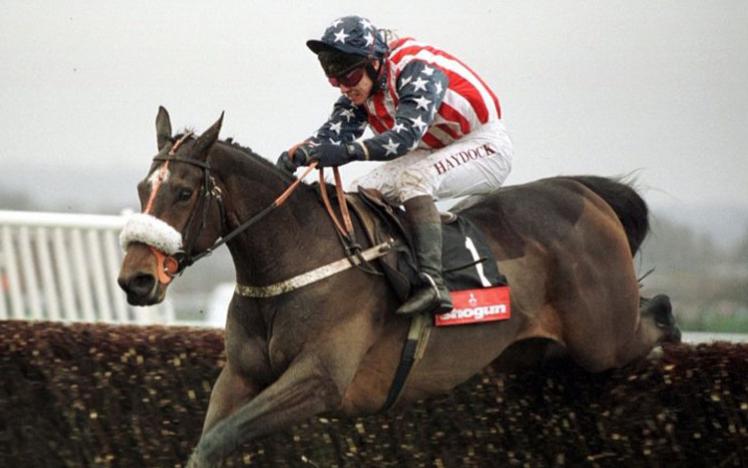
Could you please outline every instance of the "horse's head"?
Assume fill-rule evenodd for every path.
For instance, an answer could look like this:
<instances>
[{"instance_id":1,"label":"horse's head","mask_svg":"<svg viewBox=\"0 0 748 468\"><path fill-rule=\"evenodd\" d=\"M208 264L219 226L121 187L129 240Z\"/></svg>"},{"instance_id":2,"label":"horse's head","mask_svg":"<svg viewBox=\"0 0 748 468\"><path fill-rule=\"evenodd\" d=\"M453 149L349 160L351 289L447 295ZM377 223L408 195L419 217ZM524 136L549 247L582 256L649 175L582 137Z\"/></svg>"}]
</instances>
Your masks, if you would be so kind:
<instances>
[{"instance_id":1,"label":"horse's head","mask_svg":"<svg viewBox=\"0 0 748 468\"><path fill-rule=\"evenodd\" d=\"M223 224L221 190L210 172L209 155L218 138L223 116L201 135L196 138L189 132L176 138L172 137L171 125L168 112L161 106L156 121L158 150L148 174L138 185L138 190L142 211L129 219L119 238L125 253L118 280L120 286L127 294L128 303L135 305L147 305L162 302L171 279L190 263L195 255L211 247L220 235Z\"/></svg>"}]
</instances>

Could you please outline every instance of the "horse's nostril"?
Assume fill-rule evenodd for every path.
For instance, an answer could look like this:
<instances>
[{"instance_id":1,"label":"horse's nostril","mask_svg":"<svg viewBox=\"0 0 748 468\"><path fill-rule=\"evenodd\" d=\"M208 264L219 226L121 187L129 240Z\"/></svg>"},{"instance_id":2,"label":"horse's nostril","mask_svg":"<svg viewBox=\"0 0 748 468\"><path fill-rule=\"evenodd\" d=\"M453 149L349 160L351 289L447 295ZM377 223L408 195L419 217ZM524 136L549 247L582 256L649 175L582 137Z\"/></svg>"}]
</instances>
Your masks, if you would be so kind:
<instances>
[{"instance_id":1,"label":"horse's nostril","mask_svg":"<svg viewBox=\"0 0 748 468\"><path fill-rule=\"evenodd\" d=\"M145 273L141 273L136 275L129 281L127 290L132 294L139 296L147 296L151 291L155 283L155 279L153 275Z\"/></svg>"}]
</instances>

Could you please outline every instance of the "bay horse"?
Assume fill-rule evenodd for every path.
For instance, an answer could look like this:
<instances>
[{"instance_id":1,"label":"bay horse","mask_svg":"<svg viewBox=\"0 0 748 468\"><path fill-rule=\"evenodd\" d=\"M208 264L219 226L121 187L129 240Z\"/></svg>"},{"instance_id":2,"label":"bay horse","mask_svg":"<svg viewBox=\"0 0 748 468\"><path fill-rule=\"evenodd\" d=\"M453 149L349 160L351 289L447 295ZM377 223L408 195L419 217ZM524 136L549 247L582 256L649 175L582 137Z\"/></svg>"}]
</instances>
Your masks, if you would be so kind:
<instances>
[{"instance_id":1,"label":"bay horse","mask_svg":"<svg viewBox=\"0 0 748 468\"><path fill-rule=\"evenodd\" d=\"M480 228L511 287L511 319L502 322L432 329L426 350L402 391L398 406L450 390L495 361L506 369L532 365L560 352L592 373L622 366L647 355L656 344L677 338L667 298L643 302L656 308L642 306L632 258L648 232L647 205L628 185L602 177L553 177L467 199L453 209ZM398 364L411 319L393 314L400 303L385 278L352 268L320 281L273 297L246 297L235 293L229 307L225 327L226 362L212 390L201 437L189 461L189 467L216 466L243 442L277 431L321 413L370 414L381 410ZM118 281L132 305L147 305L162 302L172 276L225 237L234 262L237 285L273 285L345 257L345 251L314 187L302 183L280 209L271 209L277 196L298 179L277 169L272 163L232 142L218 139L223 116L198 137L188 134L173 136L168 112L161 106L156 119L158 153L138 189L147 231L163 229L174 231L165 243L140 241L127 242ZM231 231L261 213L263 219L231 238ZM180 252L164 256L165 248Z\"/></svg>"}]
</instances>

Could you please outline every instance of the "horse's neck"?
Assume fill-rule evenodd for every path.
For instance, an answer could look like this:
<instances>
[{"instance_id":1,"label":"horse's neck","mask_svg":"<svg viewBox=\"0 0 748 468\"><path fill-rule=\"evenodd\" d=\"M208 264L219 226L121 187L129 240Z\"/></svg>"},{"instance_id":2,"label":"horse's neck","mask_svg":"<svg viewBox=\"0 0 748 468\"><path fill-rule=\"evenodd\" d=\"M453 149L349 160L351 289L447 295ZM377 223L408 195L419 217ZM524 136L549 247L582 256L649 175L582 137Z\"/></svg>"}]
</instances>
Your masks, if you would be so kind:
<instances>
[{"instance_id":1,"label":"horse's neck","mask_svg":"<svg viewBox=\"0 0 748 468\"><path fill-rule=\"evenodd\" d=\"M318 260L330 251L331 244L340 243L324 211L315 194L307 187L300 185L286 201L228 244L233 258L238 282L245 284L260 285L271 284L320 265ZM272 204L290 185L290 181L270 165L242 155L239 159L234 158L233 164L224 168L227 197L227 218L228 232L234 229Z\"/></svg>"}]
</instances>

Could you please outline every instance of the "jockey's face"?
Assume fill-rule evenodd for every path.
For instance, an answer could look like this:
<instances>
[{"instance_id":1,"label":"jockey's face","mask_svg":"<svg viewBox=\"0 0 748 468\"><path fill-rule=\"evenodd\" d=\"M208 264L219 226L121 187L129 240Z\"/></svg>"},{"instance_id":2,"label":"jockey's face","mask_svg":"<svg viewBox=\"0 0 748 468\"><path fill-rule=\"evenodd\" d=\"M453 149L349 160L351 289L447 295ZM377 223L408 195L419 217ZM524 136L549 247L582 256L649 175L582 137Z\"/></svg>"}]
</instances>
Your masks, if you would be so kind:
<instances>
[{"instance_id":1,"label":"jockey's face","mask_svg":"<svg viewBox=\"0 0 748 468\"><path fill-rule=\"evenodd\" d=\"M346 95L354 105L363 105L371 93L373 86L373 81L365 71L361 77L361 78L355 85L347 86L340 82L338 85L342 94ZM379 70L379 61L374 61L372 64L375 70Z\"/></svg>"}]
</instances>

